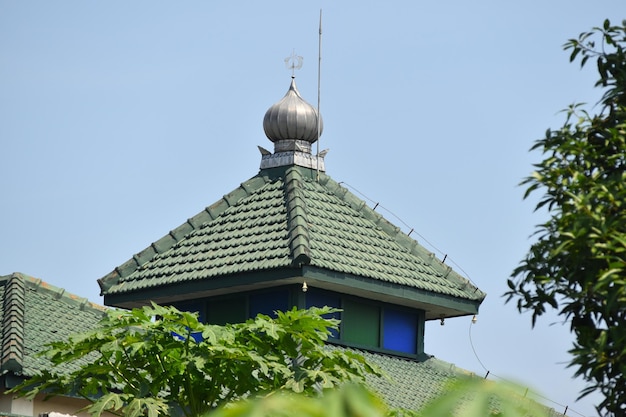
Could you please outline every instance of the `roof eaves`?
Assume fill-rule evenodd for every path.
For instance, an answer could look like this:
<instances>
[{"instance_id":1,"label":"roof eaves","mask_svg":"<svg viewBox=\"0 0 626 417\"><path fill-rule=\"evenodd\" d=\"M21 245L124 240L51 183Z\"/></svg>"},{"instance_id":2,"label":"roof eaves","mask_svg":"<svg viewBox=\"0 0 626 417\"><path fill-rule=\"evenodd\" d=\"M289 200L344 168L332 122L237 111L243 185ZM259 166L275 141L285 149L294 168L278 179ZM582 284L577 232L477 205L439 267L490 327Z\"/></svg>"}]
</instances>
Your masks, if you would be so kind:
<instances>
[{"instance_id":1,"label":"roof eaves","mask_svg":"<svg viewBox=\"0 0 626 417\"><path fill-rule=\"evenodd\" d=\"M301 279L302 274L301 269L288 266L281 268L260 270L231 275L224 275L219 279L194 280L144 288L140 291L115 292L105 296L106 305L128 309L146 305L153 301L159 304L176 302L184 299L210 297L217 295L232 294L242 291L249 291L253 289L265 288L296 283Z\"/></svg>"},{"instance_id":2,"label":"roof eaves","mask_svg":"<svg viewBox=\"0 0 626 417\"><path fill-rule=\"evenodd\" d=\"M244 182L237 188L210 206L206 208L169 233L116 268L112 272L97 280L101 290L101 294L106 294L109 289L119 282L119 280L131 274L156 256L169 250L173 247L190 233L200 228L206 223L216 219L226 210L270 181L266 176L257 175Z\"/></svg>"},{"instance_id":3,"label":"roof eaves","mask_svg":"<svg viewBox=\"0 0 626 417\"><path fill-rule=\"evenodd\" d=\"M426 310L426 320L440 319L442 314L447 318L474 314L478 314L478 309L482 300L461 297L451 294L444 294L427 289L403 285L399 283L386 282L349 273L334 272L326 268L313 266L302 266L302 276L307 280L309 287L316 286L320 288L335 291L368 299L374 299L395 304L402 304Z\"/></svg>"}]
</instances>

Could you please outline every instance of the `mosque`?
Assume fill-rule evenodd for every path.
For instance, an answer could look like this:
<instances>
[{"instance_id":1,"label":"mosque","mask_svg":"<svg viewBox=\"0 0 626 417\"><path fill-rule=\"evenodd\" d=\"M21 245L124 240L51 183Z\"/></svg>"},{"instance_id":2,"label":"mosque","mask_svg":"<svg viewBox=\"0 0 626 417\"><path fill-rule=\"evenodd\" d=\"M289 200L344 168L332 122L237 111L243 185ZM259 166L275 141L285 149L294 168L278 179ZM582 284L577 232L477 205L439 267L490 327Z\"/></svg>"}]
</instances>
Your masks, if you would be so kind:
<instances>
[{"instance_id":1,"label":"mosque","mask_svg":"<svg viewBox=\"0 0 626 417\"><path fill-rule=\"evenodd\" d=\"M387 373L391 380L371 376L366 382L393 407L416 410L441 393L446 383L466 372L424 352L425 322L477 314L486 294L329 176L324 162L325 152L313 153L313 146L324 129L316 109L302 98L293 77L284 97L268 109L263 120L264 133L273 144L273 152L261 147L261 159L258 173L151 244L98 281L106 306L125 309L156 303L198 313L202 321L218 324L241 322L260 313L274 315L273 311L324 305L340 308L341 327L328 342L339 349L356 350ZM0 366L4 390L14 386L22 380L47 366L45 359L35 356L45 343L94 326L102 314L103 308L24 274L16 273L0 278L1 317ZM57 398L45 403L2 395L0 399L0 416L38 416L51 411L70 413L80 407L76 399Z\"/></svg>"}]
</instances>

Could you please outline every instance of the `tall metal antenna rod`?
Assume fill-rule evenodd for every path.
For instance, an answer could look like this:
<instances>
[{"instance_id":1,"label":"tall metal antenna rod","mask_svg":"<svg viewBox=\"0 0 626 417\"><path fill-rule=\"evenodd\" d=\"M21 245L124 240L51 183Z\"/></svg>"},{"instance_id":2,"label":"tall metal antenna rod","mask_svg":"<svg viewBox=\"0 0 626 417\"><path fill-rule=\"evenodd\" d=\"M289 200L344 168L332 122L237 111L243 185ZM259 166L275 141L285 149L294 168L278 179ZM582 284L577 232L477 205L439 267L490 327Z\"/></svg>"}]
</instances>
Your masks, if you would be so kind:
<instances>
[{"instance_id":1,"label":"tall metal antenna rod","mask_svg":"<svg viewBox=\"0 0 626 417\"><path fill-rule=\"evenodd\" d=\"M316 176L319 183L319 155L321 128L320 98L321 96L321 63L322 55L321 57L322 39L322 9L320 9L319 29L318 48L318 83L317 106L317 145L316 154L317 174Z\"/></svg>"}]
</instances>

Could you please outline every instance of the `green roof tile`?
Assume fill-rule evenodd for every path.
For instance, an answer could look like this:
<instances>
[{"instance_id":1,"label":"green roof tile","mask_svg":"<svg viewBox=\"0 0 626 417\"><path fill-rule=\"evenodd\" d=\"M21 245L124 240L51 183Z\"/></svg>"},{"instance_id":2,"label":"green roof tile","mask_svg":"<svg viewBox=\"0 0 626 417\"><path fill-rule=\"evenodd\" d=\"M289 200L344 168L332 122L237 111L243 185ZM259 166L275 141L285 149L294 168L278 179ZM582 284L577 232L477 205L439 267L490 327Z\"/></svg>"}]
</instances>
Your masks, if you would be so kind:
<instances>
[{"instance_id":1,"label":"green roof tile","mask_svg":"<svg viewBox=\"0 0 626 417\"><path fill-rule=\"evenodd\" d=\"M99 280L104 295L129 294L190 281L212 280L224 276L297 267L307 265L325 270L468 301L479 304L485 295L395 226L325 174L320 173L319 181L314 180L316 173L304 168L291 167L281 170L264 170L218 201L112 272Z\"/></svg>"}]
</instances>

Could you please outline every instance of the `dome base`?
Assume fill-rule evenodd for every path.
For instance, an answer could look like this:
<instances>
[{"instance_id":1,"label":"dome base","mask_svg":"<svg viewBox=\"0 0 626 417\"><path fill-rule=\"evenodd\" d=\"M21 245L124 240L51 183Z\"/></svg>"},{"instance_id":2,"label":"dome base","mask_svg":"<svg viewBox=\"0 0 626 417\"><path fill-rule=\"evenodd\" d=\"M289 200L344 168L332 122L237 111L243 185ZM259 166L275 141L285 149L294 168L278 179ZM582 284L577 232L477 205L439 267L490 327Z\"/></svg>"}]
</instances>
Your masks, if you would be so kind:
<instances>
[{"instance_id":1,"label":"dome base","mask_svg":"<svg viewBox=\"0 0 626 417\"><path fill-rule=\"evenodd\" d=\"M279 140L274 143L274 152L276 153L293 151L307 153L311 154L311 143L305 140Z\"/></svg>"},{"instance_id":2,"label":"dome base","mask_svg":"<svg viewBox=\"0 0 626 417\"><path fill-rule=\"evenodd\" d=\"M314 156L310 152L290 151L286 152L279 152L269 155L263 155L261 160L260 169L265 169L286 166L296 165L325 172L324 156Z\"/></svg>"}]
</instances>

